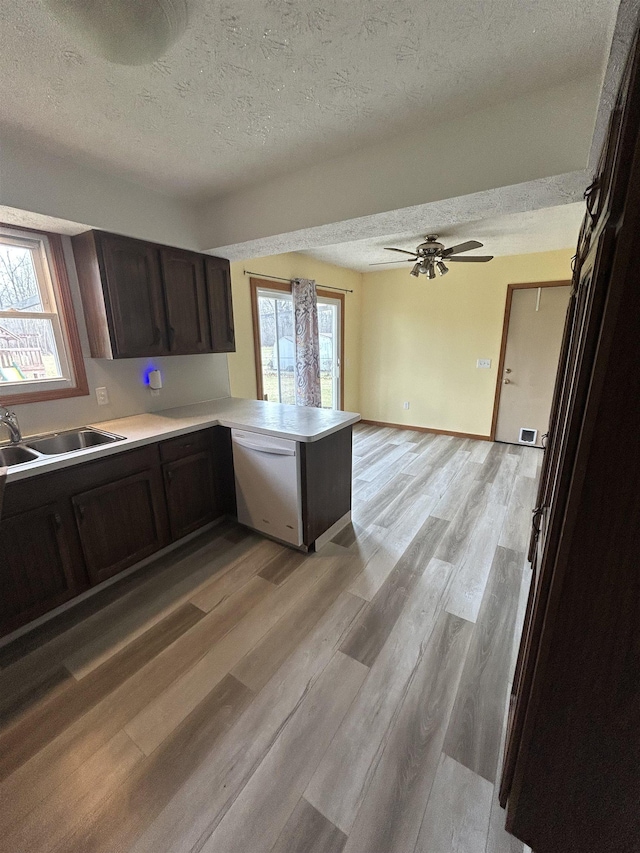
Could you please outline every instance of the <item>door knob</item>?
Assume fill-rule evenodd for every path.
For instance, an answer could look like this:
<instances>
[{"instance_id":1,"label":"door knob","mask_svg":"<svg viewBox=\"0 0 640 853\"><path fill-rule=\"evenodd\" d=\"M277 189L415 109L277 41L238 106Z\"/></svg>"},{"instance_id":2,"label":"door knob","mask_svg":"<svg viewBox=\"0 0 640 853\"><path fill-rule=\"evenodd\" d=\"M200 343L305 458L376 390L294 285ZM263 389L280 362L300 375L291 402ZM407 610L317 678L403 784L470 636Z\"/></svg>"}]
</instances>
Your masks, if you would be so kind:
<instances>
[{"instance_id":1,"label":"door knob","mask_svg":"<svg viewBox=\"0 0 640 853\"><path fill-rule=\"evenodd\" d=\"M505 369L505 373L509 374L513 371L511 369L507 368Z\"/></svg>"},{"instance_id":2,"label":"door knob","mask_svg":"<svg viewBox=\"0 0 640 853\"><path fill-rule=\"evenodd\" d=\"M503 384L510 384L510 380L507 378L503 380Z\"/></svg>"}]
</instances>

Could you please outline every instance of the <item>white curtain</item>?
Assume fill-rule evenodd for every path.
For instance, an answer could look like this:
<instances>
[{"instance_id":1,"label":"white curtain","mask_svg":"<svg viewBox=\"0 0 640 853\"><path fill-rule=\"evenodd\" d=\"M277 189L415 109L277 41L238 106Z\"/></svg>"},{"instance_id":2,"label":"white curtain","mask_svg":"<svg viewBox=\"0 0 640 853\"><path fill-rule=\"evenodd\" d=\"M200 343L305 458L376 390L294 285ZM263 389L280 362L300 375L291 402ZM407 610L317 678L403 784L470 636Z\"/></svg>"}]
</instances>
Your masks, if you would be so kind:
<instances>
[{"instance_id":1,"label":"white curtain","mask_svg":"<svg viewBox=\"0 0 640 853\"><path fill-rule=\"evenodd\" d=\"M296 405L300 406L321 407L319 336L316 287L315 281L306 279L293 279L292 285L295 331L295 389Z\"/></svg>"}]
</instances>

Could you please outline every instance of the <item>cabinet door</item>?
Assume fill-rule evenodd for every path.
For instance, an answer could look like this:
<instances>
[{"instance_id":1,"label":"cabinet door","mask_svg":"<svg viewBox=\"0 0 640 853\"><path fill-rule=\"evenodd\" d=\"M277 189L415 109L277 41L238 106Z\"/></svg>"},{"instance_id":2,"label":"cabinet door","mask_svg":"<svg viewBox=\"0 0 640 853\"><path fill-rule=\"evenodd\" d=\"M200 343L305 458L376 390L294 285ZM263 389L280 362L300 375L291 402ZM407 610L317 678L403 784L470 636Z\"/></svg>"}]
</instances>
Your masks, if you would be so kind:
<instances>
[{"instance_id":1,"label":"cabinet door","mask_svg":"<svg viewBox=\"0 0 640 853\"><path fill-rule=\"evenodd\" d=\"M110 323L115 357L128 357L158 355L166 352L166 325L158 251L156 247L144 242L109 234L102 234L99 239L104 269L109 309L111 314Z\"/></svg>"},{"instance_id":2,"label":"cabinet door","mask_svg":"<svg viewBox=\"0 0 640 853\"><path fill-rule=\"evenodd\" d=\"M76 594L77 586L72 568L70 537L69 527L65 525L64 512L57 504L50 504L40 508L3 519L0 525L0 628L4 633L59 605Z\"/></svg>"},{"instance_id":3,"label":"cabinet door","mask_svg":"<svg viewBox=\"0 0 640 853\"><path fill-rule=\"evenodd\" d=\"M229 262L223 259L208 257L205 261L206 280L211 334L212 348L213 352L235 352L235 339Z\"/></svg>"},{"instance_id":4,"label":"cabinet door","mask_svg":"<svg viewBox=\"0 0 640 853\"><path fill-rule=\"evenodd\" d=\"M201 255L174 249L161 249L161 261L168 322L169 350L171 354L183 354L207 352L211 349L208 325L207 306L203 259Z\"/></svg>"},{"instance_id":5,"label":"cabinet door","mask_svg":"<svg viewBox=\"0 0 640 853\"><path fill-rule=\"evenodd\" d=\"M201 527L221 515L222 511L215 486L212 454L208 451L203 451L167 464L163 466L170 527L172 540L176 540Z\"/></svg>"},{"instance_id":6,"label":"cabinet door","mask_svg":"<svg viewBox=\"0 0 640 853\"><path fill-rule=\"evenodd\" d=\"M162 505L163 499L160 472L158 468L146 470L77 495L72 499L87 569L92 583L99 583L162 548L167 542L167 537Z\"/></svg>"}]
</instances>

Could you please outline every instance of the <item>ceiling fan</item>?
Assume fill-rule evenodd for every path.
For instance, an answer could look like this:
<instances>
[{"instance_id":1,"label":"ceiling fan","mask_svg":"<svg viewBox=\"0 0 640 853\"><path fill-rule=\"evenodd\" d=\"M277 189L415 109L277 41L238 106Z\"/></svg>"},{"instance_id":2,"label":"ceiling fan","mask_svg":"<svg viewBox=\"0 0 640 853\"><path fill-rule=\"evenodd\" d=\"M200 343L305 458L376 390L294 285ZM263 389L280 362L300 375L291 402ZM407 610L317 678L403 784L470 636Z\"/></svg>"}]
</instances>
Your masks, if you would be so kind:
<instances>
[{"instance_id":1,"label":"ceiling fan","mask_svg":"<svg viewBox=\"0 0 640 853\"><path fill-rule=\"evenodd\" d=\"M442 243L438 242L438 235L431 235L425 236L425 241L416 247L415 252L410 252L399 248L385 247L385 250L396 252L411 256L402 260L409 262L415 262L410 274L417 277L421 274L426 274L430 280L436 278L436 268L441 276L450 271L444 262L462 262L483 263L492 260L493 256L479 256L459 257L460 254L474 249L481 248L483 244L473 240L458 244L447 249ZM399 261L388 261L369 265L380 265L394 263Z\"/></svg>"}]
</instances>

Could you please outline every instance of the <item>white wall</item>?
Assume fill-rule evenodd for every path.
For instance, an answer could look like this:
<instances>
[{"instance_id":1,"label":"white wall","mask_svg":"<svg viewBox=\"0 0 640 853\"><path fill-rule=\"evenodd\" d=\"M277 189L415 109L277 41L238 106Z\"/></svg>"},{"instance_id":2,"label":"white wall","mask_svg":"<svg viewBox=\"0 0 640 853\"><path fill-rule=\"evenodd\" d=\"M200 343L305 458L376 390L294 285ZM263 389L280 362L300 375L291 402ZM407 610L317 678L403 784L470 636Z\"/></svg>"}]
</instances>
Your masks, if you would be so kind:
<instances>
[{"instance_id":1,"label":"white wall","mask_svg":"<svg viewBox=\"0 0 640 853\"><path fill-rule=\"evenodd\" d=\"M206 249L223 248L274 235L462 196L584 169L587 163L600 92L600 77L596 75L488 108L442 124L435 123L433 128L374 144L349 154L220 198L203 207L198 218L201 233L199 244ZM345 239L355 239L345 229Z\"/></svg>"},{"instance_id":2,"label":"white wall","mask_svg":"<svg viewBox=\"0 0 640 853\"><path fill-rule=\"evenodd\" d=\"M23 434L28 435L78 426L172 407L229 395L229 381L226 354L175 356L152 359L123 359L119 360L93 359L89 357L89 348L70 238L62 237L69 277L82 345L90 390L90 395L48 402L11 406L17 413ZM158 367L163 375L164 386L158 397L153 397L143 382L144 371L151 366ZM111 400L107 406L97 406L94 388L106 386Z\"/></svg>"},{"instance_id":3,"label":"white wall","mask_svg":"<svg viewBox=\"0 0 640 853\"><path fill-rule=\"evenodd\" d=\"M194 211L183 202L118 177L86 167L79 163L48 154L44 150L18 143L5 134L0 139L0 205L20 210L42 214L101 229L179 247L198 249Z\"/></svg>"}]
</instances>

